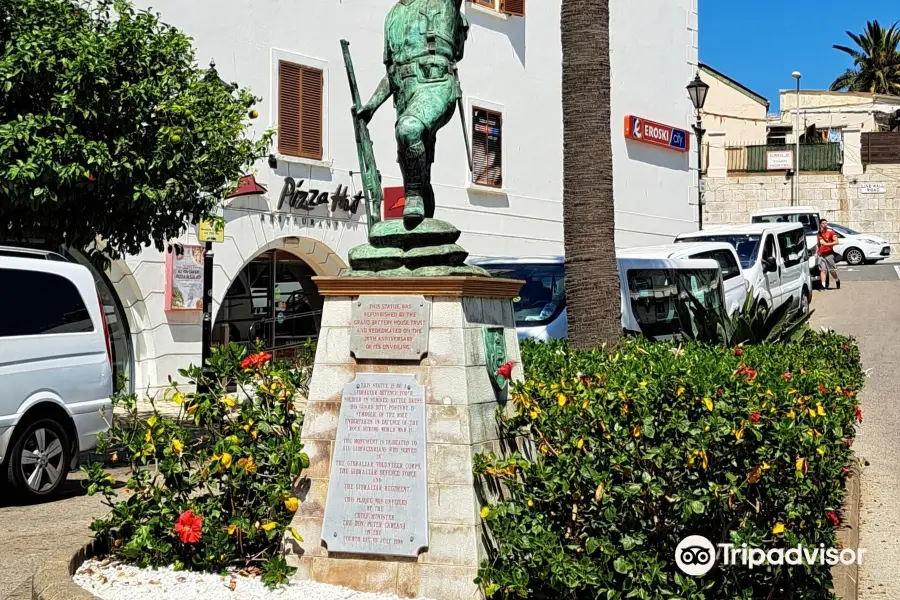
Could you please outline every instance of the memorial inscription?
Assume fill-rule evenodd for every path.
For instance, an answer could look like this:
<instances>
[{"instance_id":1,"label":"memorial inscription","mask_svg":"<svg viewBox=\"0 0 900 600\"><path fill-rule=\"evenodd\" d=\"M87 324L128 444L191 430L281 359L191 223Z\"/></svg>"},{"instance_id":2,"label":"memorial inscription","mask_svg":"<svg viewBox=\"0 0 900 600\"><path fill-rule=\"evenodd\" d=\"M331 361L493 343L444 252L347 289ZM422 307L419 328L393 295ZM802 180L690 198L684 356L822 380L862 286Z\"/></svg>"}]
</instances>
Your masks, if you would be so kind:
<instances>
[{"instance_id":1,"label":"memorial inscription","mask_svg":"<svg viewBox=\"0 0 900 600\"><path fill-rule=\"evenodd\" d=\"M428 544L425 400L425 387L416 383L414 375L379 374L357 374L356 379L344 387L321 537L330 552L356 553L414 557Z\"/></svg>"},{"instance_id":2,"label":"memorial inscription","mask_svg":"<svg viewBox=\"0 0 900 600\"><path fill-rule=\"evenodd\" d=\"M429 335L431 303L422 296L401 296L361 296L352 305L350 350L357 359L408 360L418 360L427 352Z\"/></svg>"}]
</instances>

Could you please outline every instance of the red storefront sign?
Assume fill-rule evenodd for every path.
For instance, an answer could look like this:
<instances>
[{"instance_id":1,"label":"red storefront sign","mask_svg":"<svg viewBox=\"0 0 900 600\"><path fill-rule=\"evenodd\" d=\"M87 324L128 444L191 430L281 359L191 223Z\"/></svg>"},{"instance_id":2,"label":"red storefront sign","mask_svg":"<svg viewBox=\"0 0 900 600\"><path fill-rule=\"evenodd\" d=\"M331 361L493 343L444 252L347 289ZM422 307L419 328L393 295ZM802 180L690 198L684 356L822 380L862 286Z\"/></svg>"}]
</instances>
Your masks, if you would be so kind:
<instances>
[{"instance_id":1,"label":"red storefront sign","mask_svg":"<svg viewBox=\"0 0 900 600\"><path fill-rule=\"evenodd\" d=\"M625 137L630 140L662 147L681 152L688 152L690 147L690 137L687 131L628 114L625 118Z\"/></svg>"},{"instance_id":2,"label":"red storefront sign","mask_svg":"<svg viewBox=\"0 0 900 600\"><path fill-rule=\"evenodd\" d=\"M403 212L405 205L404 189L401 185L397 187L387 187L383 188L383 216L384 220L395 219L399 219L403 217Z\"/></svg>"}]
</instances>

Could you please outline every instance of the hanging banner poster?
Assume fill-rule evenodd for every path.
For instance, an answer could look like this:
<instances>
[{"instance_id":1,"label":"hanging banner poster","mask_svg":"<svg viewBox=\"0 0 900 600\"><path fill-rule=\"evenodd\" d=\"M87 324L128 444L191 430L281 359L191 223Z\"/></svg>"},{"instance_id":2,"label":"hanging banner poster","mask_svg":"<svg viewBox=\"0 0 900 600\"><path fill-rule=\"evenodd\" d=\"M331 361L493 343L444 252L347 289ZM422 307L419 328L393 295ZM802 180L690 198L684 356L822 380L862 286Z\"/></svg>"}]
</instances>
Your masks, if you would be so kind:
<instances>
[{"instance_id":1,"label":"hanging banner poster","mask_svg":"<svg viewBox=\"0 0 900 600\"><path fill-rule=\"evenodd\" d=\"M165 299L167 311L202 310L203 306L204 254L204 247L184 245L182 254L174 250L167 254L166 265L166 290Z\"/></svg>"}]
</instances>

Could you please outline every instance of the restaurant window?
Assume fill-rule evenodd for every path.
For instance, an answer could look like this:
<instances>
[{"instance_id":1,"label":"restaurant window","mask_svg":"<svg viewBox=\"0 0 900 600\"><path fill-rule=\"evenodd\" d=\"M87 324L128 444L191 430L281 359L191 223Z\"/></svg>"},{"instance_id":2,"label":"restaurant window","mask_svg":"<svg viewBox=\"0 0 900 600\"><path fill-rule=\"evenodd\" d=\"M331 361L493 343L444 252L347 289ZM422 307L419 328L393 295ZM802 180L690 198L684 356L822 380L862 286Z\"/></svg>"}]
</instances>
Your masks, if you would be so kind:
<instances>
[{"instance_id":1,"label":"restaurant window","mask_svg":"<svg viewBox=\"0 0 900 600\"><path fill-rule=\"evenodd\" d=\"M278 71L278 150L281 154L316 160L323 160L323 74L321 70L286 61L280 61Z\"/></svg>"},{"instance_id":2,"label":"restaurant window","mask_svg":"<svg viewBox=\"0 0 900 600\"><path fill-rule=\"evenodd\" d=\"M514 16L525 16L525 0L468 0L473 4L491 9L503 14Z\"/></svg>"},{"instance_id":3,"label":"restaurant window","mask_svg":"<svg viewBox=\"0 0 900 600\"><path fill-rule=\"evenodd\" d=\"M502 117L501 113L480 108L473 106L473 140L472 149L473 167L472 180L474 184L490 187L501 188L503 183L502 164Z\"/></svg>"}]
</instances>

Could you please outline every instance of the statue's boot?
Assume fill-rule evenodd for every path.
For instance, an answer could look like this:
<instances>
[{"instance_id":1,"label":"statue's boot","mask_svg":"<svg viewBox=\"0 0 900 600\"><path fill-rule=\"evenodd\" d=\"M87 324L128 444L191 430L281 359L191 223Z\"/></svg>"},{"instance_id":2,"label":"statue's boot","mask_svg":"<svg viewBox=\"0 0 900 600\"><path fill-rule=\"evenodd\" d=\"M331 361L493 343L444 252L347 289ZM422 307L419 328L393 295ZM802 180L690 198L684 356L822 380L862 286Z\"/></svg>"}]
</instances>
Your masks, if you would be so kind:
<instances>
[{"instance_id":1,"label":"statue's boot","mask_svg":"<svg viewBox=\"0 0 900 600\"><path fill-rule=\"evenodd\" d=\"M403 215L404 225L407 230L413 229L423 221L426 215L425 204L425 177L428 167L425 145L422 141L408 146L404 152L405 156L401 156L400 164L404 179L405 205Z\"/></svg>"}]
</instances>

